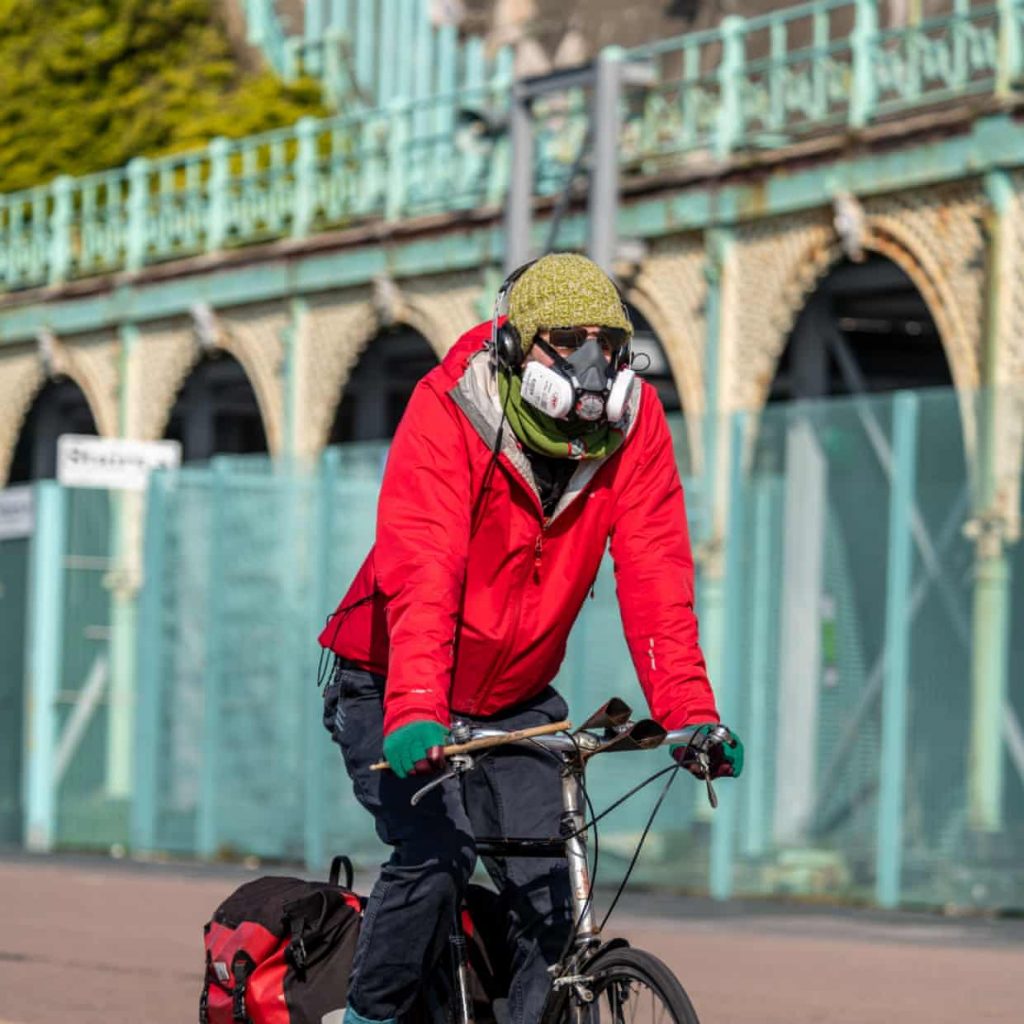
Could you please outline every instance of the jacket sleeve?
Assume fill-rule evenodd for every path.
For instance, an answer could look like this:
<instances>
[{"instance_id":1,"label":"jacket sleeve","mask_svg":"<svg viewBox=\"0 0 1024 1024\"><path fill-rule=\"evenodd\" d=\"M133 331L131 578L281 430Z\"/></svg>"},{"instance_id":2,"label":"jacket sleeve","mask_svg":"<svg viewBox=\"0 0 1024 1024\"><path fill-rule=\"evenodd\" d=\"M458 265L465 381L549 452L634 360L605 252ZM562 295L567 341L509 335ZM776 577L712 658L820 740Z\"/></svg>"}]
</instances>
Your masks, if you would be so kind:
<instances>
[{"instance_id":1,"label":"jacket sleeve","mask_svg":"<svg viewBox=\"0 0 1024 1024\"><path fill-rule=\"evenodd\" d=\"M653 717L669 730L695 722L717 721L719 717L699 642L694 603L693 563L681 484L675 461L672 440L660 401L654 392L645 386L637 431L623 455L634 456L619 468L628 474L618 487L611 544L621 616L630 653Z\"/></svg>"},{"instance_id":2,"label":"jacket sleeve","mask_svg":"<svg viewBox=\"0 0 1024 1024\"><path fill-rule=\"evenodd\" d=\"M385 694L385 734L419 718L449 724L449 694L453 662L453 647L466 567L470 511L470 469L464 434L456 419L458 412L451 400L422 382L414 391L391 445L379 497L374 558L377 586L384 596L389 642L388 672Z\"/></svg>"}]
</instances>

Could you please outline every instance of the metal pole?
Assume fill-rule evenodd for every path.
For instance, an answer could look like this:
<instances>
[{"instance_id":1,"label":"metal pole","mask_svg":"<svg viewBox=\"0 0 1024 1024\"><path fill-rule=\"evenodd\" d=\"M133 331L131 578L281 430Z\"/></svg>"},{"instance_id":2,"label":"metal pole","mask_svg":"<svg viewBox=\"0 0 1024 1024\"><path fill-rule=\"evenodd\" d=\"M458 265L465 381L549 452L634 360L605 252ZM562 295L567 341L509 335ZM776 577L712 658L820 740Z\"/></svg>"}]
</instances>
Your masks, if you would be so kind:
<instances>
[{"instance_id":1,"label":"metal pole","mask_svg":"<svg viewBox=\"0 0 1024 1024\"><path fill-rule=\"evenodd\" d=\"M589 235L587 255L607 273L611 275L617 249L617 214L619 194L619 138L622 60L623 52L620 47L612 46L602 50L596 59L595 78L591 112L592 162L588 207Z\"/></svg>"},{"instance_id":2,"label":"metal pole","mask_svg":"<svg viewBox=\"0 0 1024 1024\"><path fill-rule=\"evenodd\" d=\"M223 741L221 721L225 674L223 661L224 653L221 638L224 631L224 554L226 521L225 506L228 499L229 466L224 457L215 456L210 463L210 493L211 523L208 541L208 582L207 595L208 623L203 680L203 706L199 782L199 797L196 818L196 849L201 857L211 857L216 853L219 840L219 796L224 790L217 753Z\"/></svg>"},{"instance_id":3,"label":"metal pole","mask_svg":"<svg viewBox=\"0 0 1024 1024\"><path fill-rule=\"evenodd\" d=\"M520 86L513 84L509 115L509 130L511 154L509 185L505 217L505 274L509 273L529 260L531 255L530 234L533 181L533 143L530 105Z\"/></svg>"},{"instance_id":4,"label":"metal pole","mask_svg":"<svg viewBox=\"0 0 1024 1024\"><path fill-rule=\"evenodd\" d=\"M744 550L746 518L743 458L747 421L747 415L743 411L734 413L729 440L729 510L727 526L724 621L733 639L723 647L716 694L720 716L726 725L737 725L744 668L742 661L745 647L739 642L744 630L743 621L747 590L745 579ZM721 788L719 806L712 820L709 883L709 891L712 898L722 901L731 897L733 886L733 867L738 796L727 781Z\"/></svg>"},{"instance_id":5,"label":"metal pole","mask_svg":"<svg viewBox=\"0 0 1024 1024\"><path fill-rule=\"evenodd\" d=\"M973 600L971 732L968 767L968 820L971 827L982 832L999 831L1003 825L1003 797L1005 784L1004 709L1009 689L1010 571L1003 540L1005 524L999 505L1000 446L1006 444L1007 430L1000 430L1006 396L1000 392L1000 345L1005 333L1016 328L1009 311L1015 255L1011 242L1014 190L1009 174L1000 170L986 174L988 254L984 355L984 387L975 403L979 425L975 474L974 523L977 527Z\"/></svg>"},{"instance_id":6,"label":"metal pole","mask_svg":"<svg viewBox=\"0 0 1024 1024\"><path fill-rule=\"evenodd\" d=\"M775 511L779 503L780 486L776 478L758 480L753 490L753 511L754 515L751 588L753 593L751 604L749 690L745 727L750 773L743 786L747 809L745 820L743 851L748 857L763 854L767 841L770 800L768 786L771 744L769 738L769 696L771 684L771 657L775 650L773 622L777 593Z\"/></svg>"},{"instance_id":7,"label":"metal pole","mask_svg":"<svg viewBox=\"0 0 1024 1024\"><path fill-rule=\"evenodd\" d=\"M906 773L907 718L910 637L910 601L913 547L911 528L915 486L918 402L916 394L905 392L897 395L894 401L893 452L893 474L891 480L885 626L885 671L882 701L882 719L876 861L876 900L882 907L897 907L900 901L903 842L904 797Z\"/></svg>"},{"instance_id":8,"label":"metal pole","mask_svg":"<svg viewBox=\"0 0 1024 1024\"><path fill-rule=\"evenodd\" d=\"M720 394L720 353L724 347L728 312L724 293L727 286L727 267L734 237L730 228L713 228L706 237L705 274L707 279L706 330L704 449L696 463L704 481L700 489L707 515L706 546L700 567L700 594L702 647L713 678L721 671L725 646L725 586L722 553L726 513L728 463L721 458L727 452L728 442L721 444L722 424ZM707 821L710 811L702 793L695 793L696 817Z\"/></svg>"},{"instance_id":9,"label":"metal pole","mask_svg":"<svg viewBox=\"0 0 1024 1024\"><path fill-rule=\"evenodd\" d=\"M66 522L66 496L62 487L53 480L37 482L35 491L36 525L30 547L31 598L28 631L27 727L28 749L25 800L25 840L28 850L45 853L53 848L56 836L57 796L54 775L57 724L56 703L60 685L63 649L64 554Z\"/></svg>"},{"instance_id":10,"label":"metal pole","mask_svg":"<svg viewBox=\"0 0 1024 1024\"><path fill-rule=\"evenodd\" d=\"M150 479L147 495L147 510L143 580L140 602L137 638L138 683L136 728L135 789L131 812L131 843L133 851L155 850L157 843L157 801L160 754L159 735L163 669L163 630L162 626L166 509L168 498L168 477L163 473L155 473Z\"/></svg>"},{"instance_id":11,"label":"metal pole","mask_svg":"<svg viewBox=\"0 0 1024 1024\"><path fill-rule=\"evenodd\" d=\"M142 537L143 493L120 490L111 493L110 555L113 568L104 581L110 592L110 615L111 631L109 644L110 680L106 745L106 794L114 799L130 799L134 785L133 773L136 669L137 608L136 603L139 583ZM135 324L126 324L121 327L119 427L121 437L129 437L132 431L133 405L138 386L133 352L139 343L140 332Z\"/></svg>"},{"instance_id":12,"label":"metal pole","mask_svg":"<svg viewBox=\"0 0 1024 1024\"><path fill-rule=\"evenodd\" d=\"M1011 573L1006 555L997 539L985 537L979 543L975 566L974 623L972 650L972 682L970 757L968 773L969 811L968 818L971 828L985 832L999 832L1003 826L1003 798L1005 786L1005 757L1004 744L1005 708L1008 694L1010 619L1009 610Z\"/></svg>"},{"instance_id":13,"label":"metal pole","mask_svg":"<svg viewBox=\"0 0 1024 1024\"><path fill-rule=\"evenodd\" d=\"M316 528L313 532L315 546L312 590L316 604L314 618L321 623L333 607L331 603L335 583L330 570L333 562L334 542L333 524L336 510L340 456L339 447L329 447L323 453L317 483ZM304 716L307 730L304 757L305 784L304 835L304 855L306 867L318 870L326 861L325 816L328 810L326 801L322 752L325 748L320 718L315 712L320 709L320 692L312 691L312 706Z\"/></svg>"}]
</instances>

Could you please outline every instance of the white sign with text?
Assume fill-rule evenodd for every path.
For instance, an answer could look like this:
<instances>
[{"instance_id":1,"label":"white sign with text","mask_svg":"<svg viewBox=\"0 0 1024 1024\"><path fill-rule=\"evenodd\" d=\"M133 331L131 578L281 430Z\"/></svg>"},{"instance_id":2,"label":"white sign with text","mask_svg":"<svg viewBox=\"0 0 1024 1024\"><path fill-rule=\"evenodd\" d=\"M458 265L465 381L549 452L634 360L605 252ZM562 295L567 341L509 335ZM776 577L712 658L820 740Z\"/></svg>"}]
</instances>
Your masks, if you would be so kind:
<instances>
[{"instance_id":1,"label":"white sign with text","mask_svg":"<svg viewBox=\"0 0 1024 1024\"><path fill-rule=\"evenodd\" d=\"M151 442L104 438L88 435L68 435L59 436L57 444L57 479L63 486L135 490L144 490L150 472L156 469L177 468L181 463L181 444L177 441Z\"/></svg>"}]
</instances>

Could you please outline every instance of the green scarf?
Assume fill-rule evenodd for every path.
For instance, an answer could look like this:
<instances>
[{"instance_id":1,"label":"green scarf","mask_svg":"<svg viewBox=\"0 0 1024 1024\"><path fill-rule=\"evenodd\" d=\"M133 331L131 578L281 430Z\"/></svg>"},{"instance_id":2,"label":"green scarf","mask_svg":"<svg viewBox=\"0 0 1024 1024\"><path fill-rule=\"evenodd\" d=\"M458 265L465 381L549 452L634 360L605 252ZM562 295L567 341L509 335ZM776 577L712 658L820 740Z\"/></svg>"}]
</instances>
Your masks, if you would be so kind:
<instances>
[{"instance_id":1,"label":"green scarf","mask_svg":"<svg viewBox=\"0 0 1024 1024\"><path fill-rule=\"evenodd\" d=\"M518 439L534 451L545 456L575 459L591 459L602 458L612 454L624 441L624 432L605 421L560 420L550 417L521 399L521 377L500 372L498 376L499 396L507 419Z\"/></svg>"}]
</instances>

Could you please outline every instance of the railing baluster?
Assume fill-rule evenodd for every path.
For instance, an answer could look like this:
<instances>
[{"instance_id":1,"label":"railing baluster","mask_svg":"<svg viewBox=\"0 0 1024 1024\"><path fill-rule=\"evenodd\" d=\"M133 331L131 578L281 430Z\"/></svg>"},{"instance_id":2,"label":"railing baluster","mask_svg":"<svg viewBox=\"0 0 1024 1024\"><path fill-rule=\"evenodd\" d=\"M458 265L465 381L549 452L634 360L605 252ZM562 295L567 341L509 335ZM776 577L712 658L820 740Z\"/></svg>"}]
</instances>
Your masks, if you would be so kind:
<instances>
[{"instance_id":1,"label":"railing baluster","mask_svg":"<svg viewBox=\"0 0 1024 1024\"><path fill-rule=\"evenodd\" d=\"M718 71L720 105L714 145L715 155L720 159L726 159L744 133L740 100L743 77L745 19L734 14L722 19L720 28L722 40L721 62Z\"/></svg>"},{"instance_id":2,"label":"railing baluster","mask_svg":"<svg viewBox=\"0 0 1024 1024\"><path fill-rule=\"evenodd\" d=\"M385 220L392 221L400 219L405 207L408 181L406 163L409 138L409 127L410 109L407 101L399 97L389 105L389 126L387 156L387 192L385 200Z\"/></svg>"},{"instance_id":3,"label":"railing baluster","mask_svg":"<svg viewBox=\"0 0 1024 1024\"><path fill-rule=\"evenodd\" d=\"M1009 98L1016 92L1021 76L1022 53L1021 40L1020 5L1019 0L997 0L998 22L998 61L995 91L1000 98Z\"/></svg>"},{"instance_id":4,"label":"railing baluster","mask_svg":"<svg viewBox=\"0 0 1024 1024\"><path fill-rule=\"evenodd\" d=\"M868 124L872 115L876 97L876 83L874 54L877 43L878 24L877 15L877 0L856 0L855 23L852 40L853 54L853 68L852 85L848 111L848 124L851 129L860 130Z\"/></svg>"},{"instance_id":5,"label":"railing baluster","mask_svg":"<svg viewBox=\"0 0 1024 1024\"><path fill-rule=\"evenodd\" d=\"M212 140L208 146L210 170L207 188L206 244L205 250L209 252L223 248L227 235L227 225L228 195L230 184L229 151L230 145L227 139L218 137Z\"/></svg>"},{"instance_id":6,"label":"railing baluster","mask_svg":"<svg viewBox=\"0 0 1024 1024\"><path fill-rule=\"evenodd\" d=\"M130 161L127 167L129 183L128 210L128 231L125 257L126 269L130 271L139 271L146 261L148 237L149 199L149 183L150 161L143 157L138 157Z\"/></svg>"},{"instance_id":7,"label":"railing baluster","mask_svg":"<svg viewBox=\"0 0 1024 1024\"><path fill-rule=\"evenodd\" d=\"M49 268L48 281L50 285L55 285L67 280L71 262L71 232L74 180L66 175L61 175L52 181L53 206L50 222Z\"/></svg>"},{"instance_id":8,"label":"railing baluster","mask_svg":"<svg viewBox=\"0 0 1024 1024\"><path fill-rule=\"evenodd\" d=\"M830 23L828 10L816 9L813 15L813 40L811 77L813 93L809 110L804 112L805 119L824 118L828 116L827 72L829 59Z\"/></svg>"},{"instance_id":9,"label":"railing baluster","mask_svg":"<svg viewBox=\"0 0 1024 1024\"><path fill-rule=\"evenodd\" d=\"M317 147L319 122L313 118L303 118L295 125L298 144L296 156L294 183L294 209L292 221L292 238L302 238L308 235L313 221L316 207Z\"/></svg>"},{"instance_id":10,"label":"railing baluster","mask_svg":"<svg viewBox=\"0 0 1024 1024\"><path fill-rule=\"evenodd\" d=\"M788 26L785 22L779 20L772 23L770 31L771 46L770 44L771 60L769 75L769 130L779 132L784 130L786 123L785 91L789 70L786 58Z\"/></svg>"}]
</instances>

